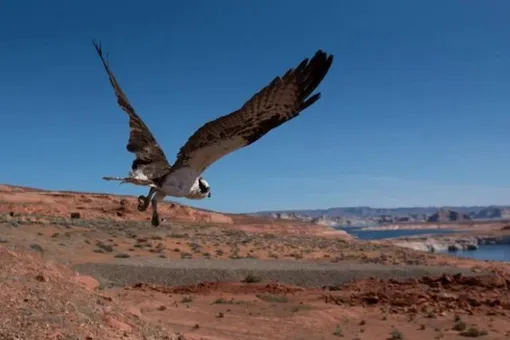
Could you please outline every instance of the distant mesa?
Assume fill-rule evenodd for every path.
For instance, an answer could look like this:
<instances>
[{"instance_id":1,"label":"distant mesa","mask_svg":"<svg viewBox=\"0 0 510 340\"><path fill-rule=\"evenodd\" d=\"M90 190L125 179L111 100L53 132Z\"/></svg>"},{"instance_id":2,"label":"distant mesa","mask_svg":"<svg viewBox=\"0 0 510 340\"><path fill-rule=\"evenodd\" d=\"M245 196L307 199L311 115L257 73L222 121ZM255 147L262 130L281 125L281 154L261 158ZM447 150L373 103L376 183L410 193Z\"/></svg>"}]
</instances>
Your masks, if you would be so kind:
<instances>
[{"instance_id":1,"label":"distant mesa","mask_svg":"<svg viewBox=\"0 0 510 340\"><path fill-rule=\"evenodd\" d=\"M441 222L462 221L471 220L471 218L469 214L463 213L448 209L440 209L435 213L427 218L427 222Z\"/></svg>"},{"instance_id":2,"label":"distant mesa","mask_svg":"<svg viewBox=\"0 0 510 340\"><path fill-rule=\"evenodd\" d=\"M444 222L478 220L510 220L510 206L491 206L445 206L381 208L359 207L339 207L324 209L296 210L268 211L262 211L248 214L258 216L267 216L275 219L288 220L296 220L320 225L337 226L368 226L389 224L439 222Z\"/></svg>"},{"instance_id":3,"label":"distant mesa","mask_svg":"<svg viewBox=\"0 0 510 340\"><path fill-rule=\"evenodd\" d=\"M472 215L476 219L509 219L510 217L510 209L506 207L495 207L491 206L483 209Z\"/></svg>"},{"instance_id":4,"label":"distant mesa","mask_svg":"<svg viewBox=\"0 0 510 340\"><path fill-rule=\"evenodd\" d=\"M320 216L311 220L310 222L315 224L327 226L334 226L339 224L339 223L338 219L334 219L329 217L324 216Z\"/></svg>"}]
</instances>

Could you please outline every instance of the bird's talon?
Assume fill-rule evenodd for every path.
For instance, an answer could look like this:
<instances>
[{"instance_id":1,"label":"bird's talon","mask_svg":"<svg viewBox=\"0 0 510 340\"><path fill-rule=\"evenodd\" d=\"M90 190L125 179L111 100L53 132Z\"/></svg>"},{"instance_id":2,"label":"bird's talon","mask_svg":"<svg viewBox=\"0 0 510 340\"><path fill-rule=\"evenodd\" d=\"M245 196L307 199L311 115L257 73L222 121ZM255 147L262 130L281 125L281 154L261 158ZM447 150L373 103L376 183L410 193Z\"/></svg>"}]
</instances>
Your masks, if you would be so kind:
<instances>
[{"instance_id":1,"label":"bird's talon","mask_svg":"<svg viewBox=\"0 0 510 340\"><path fill-rule=\"evenodd\" d=\"M151 222L152 225L156 227L159 226L160 222L159 220L159 216L157 215L153 215Z\"/></svg>"},{"instance_id":2,"label":"bird's talon","mask_svg":"<svg viewBox=\"0 0 510 340\"><path fill-rule=\"evenodd\" d=\"M142 195L138 197L138 210L140 211L144 211L148 208L147 200L148 202L147 197L146 197Z\"/></svg>"}]
</instances>

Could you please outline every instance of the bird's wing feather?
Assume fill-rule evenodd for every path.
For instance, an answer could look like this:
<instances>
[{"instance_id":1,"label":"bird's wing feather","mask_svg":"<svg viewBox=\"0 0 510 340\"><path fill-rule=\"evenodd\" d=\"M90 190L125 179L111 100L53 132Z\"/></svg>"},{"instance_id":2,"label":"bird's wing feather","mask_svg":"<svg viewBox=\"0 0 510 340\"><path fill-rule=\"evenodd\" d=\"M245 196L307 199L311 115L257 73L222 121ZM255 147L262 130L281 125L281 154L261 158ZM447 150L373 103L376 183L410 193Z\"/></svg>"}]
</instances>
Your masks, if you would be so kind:
<instances>
[{"instance_id":1,"label":"bird's wing feather","mask_svg":"<svg viewBox=\"0 0 510 340\"><path fill-rule=\"evenodd\" d=\"M295 68L289 70L281 77L277 77L269 84L254 95L239 109L229 114L207 123L197 130L180 149L172 169L185 168L191 168L199 174L214 162L232 152L255 142L271 130L294 118L320 98L320 93L311 95L326 75L334 58L320 50L310 59L306 58Z\"/></svg>"},{"instance_id":2,"label":"bird's wing feather","mask_svg":"<svg viewBox=\"0 0 510 340\"><path fill-rule=\"evenodd\" d=\"M134 153L136 157L132 164L132 170L131 175L139 178L143 180L156 180L164 176L170 172L170 166L163 151L160 147L149 129L132 107L113 74L105 57L104 57L100 43L94 41L93 43L105 69L116 96L118 105L128 114L129 118L130 136L126 147L129 152Z\"/></svg>"}]
</instances>

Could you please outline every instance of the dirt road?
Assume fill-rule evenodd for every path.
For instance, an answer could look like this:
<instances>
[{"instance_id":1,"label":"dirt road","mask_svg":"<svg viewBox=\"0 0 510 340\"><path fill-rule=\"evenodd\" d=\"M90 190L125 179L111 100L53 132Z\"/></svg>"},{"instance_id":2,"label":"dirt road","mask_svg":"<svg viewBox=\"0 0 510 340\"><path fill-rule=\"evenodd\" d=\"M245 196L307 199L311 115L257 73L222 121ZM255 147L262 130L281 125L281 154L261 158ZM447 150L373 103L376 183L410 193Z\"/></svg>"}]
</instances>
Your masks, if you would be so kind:
<instances>
[{"instance_id":1,"label":"dirt road","mask_svg":"<svg viewBox=\"0 0 510 340\"><path fill-rule=\"evenodd\" d=\"M120 259L114 263L91 263L79 264L72 267L82 274L96 277L104 284L111 286L119 286L137 283L143 283L167 285L184 285L193 284L205 281L241 281L249 274L257 276L264 280L273 281L306 287L318 287L342 284L354 280L371 277L382 278L407 278L434 275L461 273L465 275L474 274L469 270L448 267L409 265L392 266L369 263L364 264L348 262L330 263L318 263L276 260L241 259L233 260L208 260L204 259L176 260L154 259Z\"/></svg>"}]
</instances>

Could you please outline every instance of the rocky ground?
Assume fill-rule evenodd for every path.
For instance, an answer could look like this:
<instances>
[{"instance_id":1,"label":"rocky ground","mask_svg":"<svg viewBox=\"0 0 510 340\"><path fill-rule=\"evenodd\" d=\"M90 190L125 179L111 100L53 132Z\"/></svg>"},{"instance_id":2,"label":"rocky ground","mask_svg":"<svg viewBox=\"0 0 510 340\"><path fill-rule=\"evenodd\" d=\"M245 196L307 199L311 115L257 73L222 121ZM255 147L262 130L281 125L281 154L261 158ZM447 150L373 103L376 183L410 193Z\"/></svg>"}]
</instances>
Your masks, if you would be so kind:
<instances>
[{"instance_id":1,"label":"rocky ground","mask_svg":"<svg viewBox=\"0 0 510 340\"><path fill-rule=\"evenodd\" d=\"M158 229L149 224L150 214L137 212L135 198L70 192L48 192L25 188L1 186L0 194L0 339L247 339L409 339L462 339L466 337L482 337L486 339L507 339L510 335L510 268L506 264L474 261L397 247L388 242L361 242L322 226L206 211L169 203L163 205L161 216L167 218Z\"/></svg>"}]
</instances>

